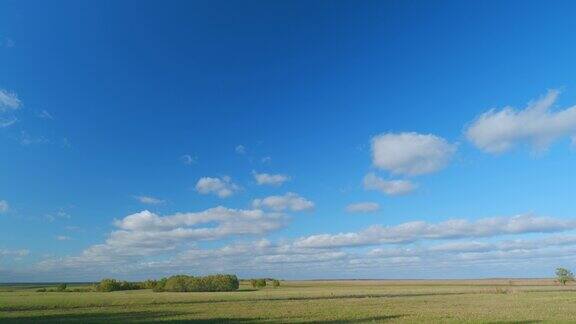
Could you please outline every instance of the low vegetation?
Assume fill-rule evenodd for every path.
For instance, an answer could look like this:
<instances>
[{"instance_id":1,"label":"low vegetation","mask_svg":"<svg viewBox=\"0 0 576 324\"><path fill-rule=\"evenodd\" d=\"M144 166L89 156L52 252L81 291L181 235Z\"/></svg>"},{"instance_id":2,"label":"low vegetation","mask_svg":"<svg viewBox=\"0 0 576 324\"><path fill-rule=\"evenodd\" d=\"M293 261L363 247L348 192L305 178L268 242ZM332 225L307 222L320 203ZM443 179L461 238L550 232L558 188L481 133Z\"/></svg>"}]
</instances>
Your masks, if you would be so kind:
<instances>
[{"instance_id":1,"label":"low vegetation","mask_svg":"<svg viewBox=\"0 0 576 324\"><path fill-rule=\"evenodd\" d=\"M281 286L274 288L273 280L268 280L265 289L254 289L248 279L240 283L239 292L184 293L170 292L155 293L150 289L129 290L125 291L78 293L73 290L92 288L93 284L68 284L65 292L56 292L57 285L39 284L14 286L0 285L0 323L59 323L63 322L94 323L168 322L185 323L401 323L572 323L576 317L576 287L569 284L561 285L555 279L514 279L512 284L508 279L496 280L394 281L390 280L378 281L359 280L341 281L281 281ZM35 293L42 288L55 291L51 293Z\"/></svg>"}]
</instances>

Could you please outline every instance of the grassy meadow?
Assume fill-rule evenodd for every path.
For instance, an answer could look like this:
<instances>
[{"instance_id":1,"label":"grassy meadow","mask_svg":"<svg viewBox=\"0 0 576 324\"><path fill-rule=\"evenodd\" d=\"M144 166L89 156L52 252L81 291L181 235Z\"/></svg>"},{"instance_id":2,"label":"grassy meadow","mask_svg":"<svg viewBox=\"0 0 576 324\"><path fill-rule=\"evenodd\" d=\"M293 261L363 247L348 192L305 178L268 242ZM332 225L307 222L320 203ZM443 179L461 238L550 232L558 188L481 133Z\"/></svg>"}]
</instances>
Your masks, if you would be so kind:
<instances>
[{"instance_id":1,"label":"grassy meadow","mask_svg":"<svg viewBox=\"0 0 576 324\"><path fill-rule=\"evenodd\" d=\"M380 322L403 323L503 323L576 322L576 286L559 286L552 280L503 280L388 281L283 281L279 288L268 287L258 290L252 289L248 283L242 282L240 289L234 292L197 292L193 293L157 292L142 290L107 292L36 292L40 287L52 288L56 285L0 285L0 323L50 322L116 322L120 323L135 322L243 323L376 323ZM68 287L78 288L81 284Z\"/></svg>"}]
</instances>

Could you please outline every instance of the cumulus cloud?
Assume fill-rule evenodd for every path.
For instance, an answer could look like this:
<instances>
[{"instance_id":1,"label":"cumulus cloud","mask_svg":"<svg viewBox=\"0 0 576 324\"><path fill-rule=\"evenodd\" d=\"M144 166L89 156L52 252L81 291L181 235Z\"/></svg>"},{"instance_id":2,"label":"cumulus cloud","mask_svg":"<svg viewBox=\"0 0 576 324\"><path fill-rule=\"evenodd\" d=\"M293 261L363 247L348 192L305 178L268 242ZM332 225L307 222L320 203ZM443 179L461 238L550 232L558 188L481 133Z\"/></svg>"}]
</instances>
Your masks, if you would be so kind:
<instances>
[{"instance_id":1,"label":"cumulus cloud","mask_svg":"<svg viewBox=\"0 0 576 324\"><path fill-rule=\"evenodd\" d=\"M343 246L360 246L390 243L405 243L428 239L434 240L443 239L484 237L513 234L559 232L576 228L576 220L568 220L545 217L539 217L527 214L509 217L503 217L483 218L472 222L464 219L453 219L434 224L423 221L416 221L404 223L394 226L388 226L374 225L362 231L336 234L326 234L314 235L299 239L295 244L301 247L325 248Z\"/></svg>"},{"instance_id":2,"label":"cumulus cloud","mask_svg":"<svg viewBox=\"0 0 576 324\"><path fill-rule=\"evenodd\" d=\"M346 207L346 211L350 213L368 213L377 211L380 209L380 205L378 203L372 202L360 202L362 203L357 203L351 204Z\"/></svg>"},{"instance_id":3,"label":"cumulus cloud","mask_svg":"<svg viewBox=\"0 0 576 324\"><path fill-rule=\"evenodd\" d=\"M435 172L445 167L448 163L456 150L456 146L447 142L443 138L430 134L420 134L413 132L406 132L402 133L386 133L376 136L372 140L372 156L374 166L391 172L395 174L401 174L413 176Z\"/></svg>"},{"instance_id":4,"label":"cumulus cloud","mask_svg":"<svg viewBox=\"0 0 576 324\"><path fill-rule=\"evenodd\" d=\"M473 121L465 131L466 137L478 148L489 153L501 153L509 150L519 144L528 144L538 151L545 150L549 145L560 137L576 135L576 106L555 111L551 110L559 95L559 90L550 90L547 94L538 99L529 103L524 109L520 110L507 106L500 110L492 109L482 114Z\"/></svg>"},{"instance_id":5,"label":"cumulus cloud","mask_svg":"<svg viewBox=\"0 0 576 324\"><path fill-rule=\"evenodd\" d=\"M410 181L406 180L385 180L379 177L373 173L369 173L364 177L363 181L363 185L365 190L376 190L388 195L402 195L407 194L417 189L417 185Z\"/></svg>"},{"instance_id":6,"label":"cumulus cloud","mask_svg":"<svg viewBox=\"0 0 576 324\"><path fill-rule=\"evenodd\" d=\"M9 206L8 202L4 200L0 200L0 213L4 213L8 211L10 207Z\"/></svg>"},{"instance_id":7,"label":"cumulus cloud","mask_svg":"<svg viewBox=\"0 0 576 324\"><path fill-rule=\"evenodd\" d=\"M280 196L271 196L261 199L254 199L251 205L255 208L263 208L270 209L276 211L290 210L293 211L302 211L309 210L314 208L314 204L313 202L302 197L297 194L292 192L289 192L284 195Z\"/></svg>"},{"instance_id":8,"label":"cumulus cloud","mask_svg":"<svg viewBox=\"0 0 576 324\"><path fill-rule=\"evenodd\" d=\"M156 205L165 203L165 200L164 200L149 196L135 196L133 197L143 204Z\"/></svg>"},{"instance_id":9,"label":"cumulus cloud","mask_svg":"<svg viewBox=\"0 0 576 324\"><path fill-rule=\"evenodd\" d=\"M270 185L277 186L281 185L285 182L290 180L290 177L286 175L280 174L256 173L258 172L253 171L253 175L258 185Z\"/></svg>"},{"instance_id":10,"label":"cumulus cloud","mask_svg":"<svg viewBox=\"0 0 576 324\"><path fill-rule=\"evenodd\" d=\"M61 259L53 259L50 264L51 267L65 266L72 267L84 267L90 264L104 265L129 263L147 256L154 256L176 251L180 248L202 241L222 239L227 237L243 235L262 235L280 229L288 223L288 216L281 213L271 212L265 212L261 210L249 210L231 209L223 207L216 207L199 212L181 213L165 216L161 216L146 210L125 217L114 221L115 230L111 232L104 243L93 245L86 249L78 256L72 256Z\"/></svg>"},{"instance_id":11,"label":"cumulus cloud","mask_svg":"<svg viewBox=\"0 0 576 324\"><path fill-rule=\"evenodd\" d=\"M230 177L226 176L223 176L219 178L208 177L204 177L199 179L196 185L196 191L202 194L214 194L221 198L225 198L231 196L235 193L240 190L240 187L232 182Z\"/></svg>"}]
</instances>

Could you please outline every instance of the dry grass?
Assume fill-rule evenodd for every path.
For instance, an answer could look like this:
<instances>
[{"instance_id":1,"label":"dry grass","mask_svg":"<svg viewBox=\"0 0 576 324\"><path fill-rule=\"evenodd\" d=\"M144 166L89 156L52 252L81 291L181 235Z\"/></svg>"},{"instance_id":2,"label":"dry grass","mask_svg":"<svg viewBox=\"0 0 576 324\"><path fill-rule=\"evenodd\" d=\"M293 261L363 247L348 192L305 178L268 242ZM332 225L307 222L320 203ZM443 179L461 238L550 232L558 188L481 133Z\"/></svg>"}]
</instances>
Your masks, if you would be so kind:
<instances>
[{"instance_id":1,"label":"dry grass","mask_svg":"<svg viewBox=\"0 0 576 324\"><path fill-rule=\"evenodd\" d=\"M154 293L148 290L105 293L36 293L37 288L3 287L0 293L0 321L21 323L30 321L55 322L172 322L239 323L252 322L285 323L396 322L405 323L472 322L574 322L576 318L576 286L560 287L550 279L526 280L495 279L491 280L456 280L434 281L428 280L396 281L301 281L283 282L280 288L271 288L255 291L243 285L239 292L215 293Z\"/></svg>"}]
</instances>

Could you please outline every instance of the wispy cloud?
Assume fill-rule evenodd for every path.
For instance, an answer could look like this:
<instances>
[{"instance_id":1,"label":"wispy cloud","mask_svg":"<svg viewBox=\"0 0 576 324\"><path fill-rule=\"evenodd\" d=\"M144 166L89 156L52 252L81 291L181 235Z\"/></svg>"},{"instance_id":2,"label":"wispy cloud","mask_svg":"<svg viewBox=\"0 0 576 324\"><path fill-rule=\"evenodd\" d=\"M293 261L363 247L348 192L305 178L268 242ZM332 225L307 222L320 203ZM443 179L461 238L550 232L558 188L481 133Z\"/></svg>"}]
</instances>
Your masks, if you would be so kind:
<instances>
[{"instance_id":1,"label":"wispy cloud","mask_svg":"<svg viewBox=\"0 0 576 324\"><path fill-rule=\"evenodd\" d=\"M378 203L372 202L359 202L361 203L356 203L346 206L346 211L350 213L369 213L377 211L380 209L380 205Z\"/></svg>"},{"instance_id":2,"label":"wispy cloud","mask_svg":"<svg viewBox=\"0 0 576 324\"><path fill-rule=\"evenodd\" d=\"M553 111L551 110L559 95L559 90L550 90L547 94L538 99L529 103L525 109L521 110L508 106L500 110L492 109L482 114L472 122L465 132L467 138L478 148L489 153L500 153L510 150L516 145L524 143L531 145L537 151L544 150L559 137L576 135L576 105L563 110Z\"/></svg>"},{"instance_id":3,"label":"wispy cloud","mask_svg":"<svg viewBox=\"0 0 576 324\"><path fill-rule=\"evenodd\" d=\"M387 195L404 195L412 192L417 189L417 185L410 181L406 180L385 180L379 177L373 173L369 173L364 177L363 181L363 185L365 190L372 190L379 191Z\"/></svg>"},{"instance_id":4,"label":"wispy cloud","mask_svg":"<svg viewBox=\"0 0 576 324\"><path fill-rule=\"evenodd\" d=\"M10 207L7 201L5 200L0 200L0 214L2 213L6 213L9 209Z\"/></svg>"},{"instance_id":5,"label":"wispy cloud","mask_svg":"<svg viewBox=\"0 0 576 324\"><path fill-rule=\"evenodd\" d=\"M14 114L14 111L18 110L21 106L21 102L16 93L4 89L0 89L0 128L8 127L17 122L17 119Z\"/></svg>"},{"instance_id":6,"label":"wispy cloud","mask_svg":"<svg viewBox=\"0 0 576 324\"><path fill-rule=\"evenodd\" d=\"M198 159L196 159L198 158L189 154L184 154L186 155L181 156L180 160L185 164L188 165L196 164Z\"/></svg>"},{"instance_id":7,"label":"wispy cloud","mask_svg":"<svg viewBox=\"0 0 576 324\"><path fill-rule=\"evenodd\" d=\"M417 221L405 223L394 226L386 226L374 225L362 231L336 234L324 234L314 235L300 239L295 243L299 246L320 248L344 246L362 246L389 243L404 243L427 239L437 240L444 239L486 237L510 234L561 232L576 229L576 220L568 220L546 217L539 217L531 215L519 215L510 217L497 217L480 219L472 222L464 219L454 219L434 224L423 221Z\"/></svg>"},{"instance_id":8,"label":"wispy cloud","mask_svg":"<svg viewBox=\"0 0 576 324\"><path fill-rule=\"evenodd\" d=\"M0 112L8 110L15 110L20 108L21 104L21 102L16 93L4 89L0 89Z\"/></svg>"},{"instance_id":9,"label":"wispy cloud","mask_svg":"<svg viewBox=\"0 0 576 324\"><path fill-rule=\"evenodd\" d=\"M280 174L258 173L254 170L252 173L258 185L270 185L277 186L281 185L285 182L290 180L290 177L286 175Z\"/></svg>"},{"instance_id":10,"label":"wispy cloud","mask_svg":"<svg viewBox=\"0 0 576 324\"><path fill-rule=\"evenodd\" d=\"M157 205L165 203L165 200L149 196L143 196L137 195L132 197L136 198L135 199L144 204L155 205Z\"/></svg>"},{"instance_id":11,"label":"wispy cloud","mask_svg":"<svg viewBox=\"0 0 576 324\"><path fill-rule=\"evenodd\" d=\"M46 110L41 110L37 112L36 115L38 118L50 120L54 120L54 117Z\"/></svg>"},{"instance_id":12,"label":"wispy cloud","mask_svg":"<svg viewBox=\"0 0 576 324\"><path fill-rule=\"evenodd\" d=\"M242 155L246 154L246 149L244 145L237 145L235 148L235 152Z\"/></svg>"},{"instance_id":13,"label":"wispy cloud","mask_svg":"<svg viewBox=\"0 0 576 324\"><path fill-rule=\"evenodd\" d=\"M297 193L289 192L285 194L280 196L270 196L265 198L259 199L254 199L251 205L255 208L263 208L270 209L276 211L290 210L291 211L301 211L310 210L314 208L314 203L311 201L298 195Z\"/></svg>"}]
</instances>

